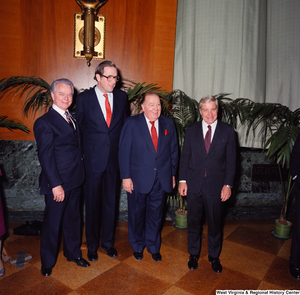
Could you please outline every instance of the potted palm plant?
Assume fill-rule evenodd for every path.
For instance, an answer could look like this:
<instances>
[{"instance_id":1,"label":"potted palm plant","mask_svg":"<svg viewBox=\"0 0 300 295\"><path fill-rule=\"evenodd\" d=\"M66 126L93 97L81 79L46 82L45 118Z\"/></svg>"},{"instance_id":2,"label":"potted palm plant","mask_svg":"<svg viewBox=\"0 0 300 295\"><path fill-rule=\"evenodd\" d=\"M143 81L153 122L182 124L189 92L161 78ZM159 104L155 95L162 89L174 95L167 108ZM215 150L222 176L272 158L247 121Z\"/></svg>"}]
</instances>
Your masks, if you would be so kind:
<instances>
[{"instance_id":1,"label":"potted palm plant","mask_svg":"<svg viewBox=\"0 0 300 295\"><path fill-rule=\"evenodd\" d=\"M200 115L198 107L198 102L192 99L188 96L181 90L173 90L172 92L163 97L163 111L165 115L173 119L177 132L179 144L180 152L183 146L184 138L185 131L187 127L195 122L200 119ZM186 199L181 196L178 191L174 191L173 195L169 195L168 202L178 209L175 212L175 217L174 226L179 229L187 229L187 223Z\"/></svg>"},{"instance_id":2,"label":"potted palm plant","mask_svg":"<svg viewBox=\"0 0 300 295\"><path fill-rule=\"evenodd\" d=\"M282 192L282 206L280 216L279 218L275 220L275 229L271 233L274 237L282 239L289 238L292 224L286 219L288 206L294 185L290 172L289 171L287 181L284 181L282 174L282 169L285 168L289 169L290 155L295 142L300 132L300 109L292 111L287 107L278 103L253 103L249 105L248 114L245 123L247 127L247 137L252 130L253 135L258 128L261 136L263 146L263 150L266 154L267 158L275 160L278 165L281 180Z\"/></svg>"},{"instance_id":3,"label":"potted palm plant","mask_svg":"<svg viewBox=\"0 0 300 295\"><path fill-rule=\"evenodd\" d=\"M172 118L175 124L177 131L179 143L180 151L182 150L183 146L185 131L188 126L200 120L201 116L199 110L199 102L189 97L182 90L174 90L163 98L164 104L164 114ZM219 105L219 118L237 128L238 120L242 121L245 115L244 113L246 109L244 106L248 104L248 100L232 100L227 97L228 93L221 93L214 96L218 99ZM177 190L173 195L169 196L168 202L177 208L175 212L175 219L174 224L175 228L182 229L187 228L187 212L186 210L187 200L180 195Z\"/></svg>"}]
</instances>

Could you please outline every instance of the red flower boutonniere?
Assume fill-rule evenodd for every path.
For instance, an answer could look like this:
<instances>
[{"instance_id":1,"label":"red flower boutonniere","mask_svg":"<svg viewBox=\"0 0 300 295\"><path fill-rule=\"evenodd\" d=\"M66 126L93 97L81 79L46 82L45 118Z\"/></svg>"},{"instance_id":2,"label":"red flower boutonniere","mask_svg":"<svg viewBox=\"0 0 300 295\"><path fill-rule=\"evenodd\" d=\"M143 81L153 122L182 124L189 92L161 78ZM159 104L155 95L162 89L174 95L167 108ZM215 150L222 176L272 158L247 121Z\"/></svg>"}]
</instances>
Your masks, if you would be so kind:
<instances>
[{"instance_id":1,"label":"red flower boutonniere","mask_svg":"<svg viewBox=\"0 0 300 295\"><path fill-rule=\"evenodd\" d=\"M168 135L169 134L166 128L165 130L165 135Z\"/></svg>"}]
</instances>

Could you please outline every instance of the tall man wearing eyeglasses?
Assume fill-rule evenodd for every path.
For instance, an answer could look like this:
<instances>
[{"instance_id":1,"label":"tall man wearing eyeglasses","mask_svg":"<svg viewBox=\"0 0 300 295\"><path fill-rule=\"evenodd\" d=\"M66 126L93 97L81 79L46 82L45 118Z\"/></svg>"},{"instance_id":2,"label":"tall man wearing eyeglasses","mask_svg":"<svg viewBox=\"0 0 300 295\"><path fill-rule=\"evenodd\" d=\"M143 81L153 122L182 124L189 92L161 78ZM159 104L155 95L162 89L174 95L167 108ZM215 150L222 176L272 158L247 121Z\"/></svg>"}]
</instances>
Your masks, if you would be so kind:
<instances>
[{"instance_id":1,"label":"tall man wearing eyeglasses","mask_svg":"<svg viewBox=\"0 0 300 295\"><path fill-rule=\"evenodd\" d=\"M79 94L76 103L76 118L80 126L83 136L83 147L85 159L86 177L84 185L84 191L86 215L86 220L85 227L88 252L87 259L92 262L97 261L100 236L100 224L101 226L101 248L106 251L107 255L113 258L117 257L117 251L114 247L114 238L116 222L118 199L120 187L120 182L118 156L118 149L120 133L125 119L129 114L129 106L126 93L125 92L115 88L118 78L118 71L115 64L110 61L103 61L96 67L94 79L98 82L94 88Z\"/></svg>"}]
</instances>

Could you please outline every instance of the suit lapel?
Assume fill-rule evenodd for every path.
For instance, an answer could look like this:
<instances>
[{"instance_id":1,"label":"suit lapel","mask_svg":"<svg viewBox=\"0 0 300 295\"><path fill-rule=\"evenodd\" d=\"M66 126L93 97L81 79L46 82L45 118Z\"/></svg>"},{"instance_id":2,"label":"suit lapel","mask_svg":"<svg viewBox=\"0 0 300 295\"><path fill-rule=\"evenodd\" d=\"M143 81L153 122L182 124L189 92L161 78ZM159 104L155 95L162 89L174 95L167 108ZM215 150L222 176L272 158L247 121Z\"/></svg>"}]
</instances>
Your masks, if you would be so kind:
<instances>
[{"instance_id":1,"label":"suit lapel","mask_svg":"<svg viewBox=\"0 0 300 295\"><path fill-rule=\"evenodd\" d=\"M213 138L213 139L211 143L210 150L209 148L209 153L214 149L221 136L222 127L220 126L221 124L220 125L218 120L216 128Z\"/></svg>"},{"instance_id":2,"label":"suit lapel","mask_svg":"<svg viewBox=\"0 0 300 295\"><path fill-rule=\"evenodd\" d=\"M111 121L110 128L112 128L116 121L115 119L117 114L118 114L120 106L120 104L118 104L117 100L117 96L115 92L115 90L113 90L113 108Z\"/></svg>"},{"instance_id":3,"label":"suit lapel","mask_svg":"<svg viewBox=\"0 0 300 295\"><path fill-rule=\"evenodd\" d=\"M53 120L54 122L58 120L60 125L62 126L70 128L72 127L68 125L70 124L55 110L51 107L50 107L48 112L49 112L50 115L53 116L54 119Z\"/></svg>"},{"instance_id":4,"label":"suit lapel","mask_svg":"<svg viewBox=\"0 0 300 295\"><path fill-rule=\"evenodd\" d=\"M53 122L57 122L57 123L60 127L60 129L63 128L67 131L66 132L71 131L75 135L76 133L77 137L78 141L80 142L79 138L80 140L79 126L77 122L73 116L71 114L72 118L72 119L76 127L76 132L75 131L65 119L56 111L51 107L50 107L48 112L53 118Z\"/></svg>"},{"instance_id":5,"label":"suit lapel","mask_svg":"<svg viewBox=\"0 0 300 295\"><path fill-rule=\"evenodd\" d=\"M92 90L92 95L90 96L89 103L91 107L91 111L93 114L97 119L98 124L100 124L102 129L104 123L107 128L108 128L102 111L96 94L95 89ZM95 88L96 87L98 86L93 87Z\"/></svg>"},{"instance_id":6,"label":"suit lapel","mask_svg":"<svg viewBox=\"0 0 300 295\"><path fill-rule=\"evenodd\" d=\"M202 120L199 124L198 133L195 137L195 140L199 139L200 150L201 148L201 153L207 154L206 151L204 139L202 124Z\"/></svg>"},{"instance_id":7,"label":"suit lapel","mask_svg":"<svg viewBox=\"0 0 300 295\"><path fill-rule=\"evenodd\" d=\"M158 120L159 124L157 125L159 125L158 140L158 144L157 153L159 153L164 143L165 137L165 130L167 130L165 125L165 121L163 120L161 116L160 116Z\"/></svg>"},{"instance_id":8,"label":"suit lapel","mask_svg":"<svg viewBox=\"0 0 300 295\"><path fill-rule=\"evenodd\" d=\"M76 127L76 132L79 144L80 146L81 144L81 142L80 137L81 137L80 133L80 129L79 125L74 117L72 116L73 121Z\"/></svg>"}]
</instances>

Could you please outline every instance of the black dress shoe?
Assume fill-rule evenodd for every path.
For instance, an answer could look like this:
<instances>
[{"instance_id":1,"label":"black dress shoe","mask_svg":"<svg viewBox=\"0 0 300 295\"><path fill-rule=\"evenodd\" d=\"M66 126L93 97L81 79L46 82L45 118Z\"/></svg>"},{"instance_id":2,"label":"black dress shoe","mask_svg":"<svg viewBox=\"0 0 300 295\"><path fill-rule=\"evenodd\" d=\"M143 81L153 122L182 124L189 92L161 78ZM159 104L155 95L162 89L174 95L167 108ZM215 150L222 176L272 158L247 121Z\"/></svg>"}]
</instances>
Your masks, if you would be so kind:
<instances>
[{"instance_id":1,"label":"black dress shoe","mask_svg":"<svg viewBox=\"0 0 300 295\"><path fill-rule=\"evenodd\" d=\"M47 268L42 267L41 270L41 274L45 277L47 277L51 275L52 273L52 268L47 269Z\"/></svg>"},{"instance_id":2,"label":"black dress shoe","mask_svg":"<svg viewBox=\"0 0 300 295\"><path fill-rule=\"evenodd\" d=\"M198 256L194 255L190 255L188 263L188 268L191 270L196 270L198 267L198 258L199 260Z\"/></svg>"},{"instance_id":3,"label":"black dress shoe","mask_svg":"<svg viewBox=\"0 0 300 295\"><path fill-rule=\"evenodd\" d=\"M159 252L157 253L153 253L152 255L152 259L157 262L161 262L162 261L162 257L160 253Z\"/></svg>"},{"instance_id":4,"label":"black dress shoe","mask_svg":"<svg viewBox=\"0 0 300 295\"><path fill-rule=\"evenodd\" d=\"M133 252L133 257L138 261L142 261L143 259L143 252Z\"/></svg>"},{"instance_id":5,"label":"black dress shoe","mask_svg":"<svg viewBox=\"0 0 300 295\"><path fill-rule=\"evenodd\" d=\"M106 247L101 245L101 248L106 251L106 253L109 257L114 258L116 258L118 255L117 250L113 247Z\"/></svg>"},{"instance_id":6,"label":"black dress shoe","mask_svg":"<svg viewBox=\"0 0 300 295\"><path fill-rule=\"evenodd\" d=\"M294 278L298 280L300 280L300 268L295 266L291 264L290 265L290 273L292 276Z\"/></svg>"},{"instance_id":7,"label":"black dress shoe","mask_svg":"<svg viewBox=\"0 0 300 295\"><path fill-rule=\"evenodd\" d=\"M90 266L89 262L84 259L85 258L80 257L76 259L67 259L68 262L75 262L78 266L83 267L88 267Z\"/></svg>"},{"instance_id":8,"label":"black dress shoe","mask_svg":"<svg viewBox=\"0 0 300 295\"><path fill-rule=\"evenodd\" d=\"M94 262L98 260L98 255L97 251L88 251L87 257L89 261Z\"/></svg>"},{"instance_id":9,"label":"black dress shoe","mask_svg":"<svg viewBox=\"0 0 300 295\"><path fill-rule=\"evenodd\" d=\"M208 255L208 259L212 266L212 269L214 272L219 274L222 273L222 265L220 264L220 260L217 258L213 258L209 256Z\"/></svg>"}]
</instances>

